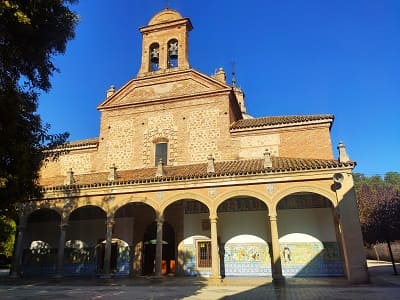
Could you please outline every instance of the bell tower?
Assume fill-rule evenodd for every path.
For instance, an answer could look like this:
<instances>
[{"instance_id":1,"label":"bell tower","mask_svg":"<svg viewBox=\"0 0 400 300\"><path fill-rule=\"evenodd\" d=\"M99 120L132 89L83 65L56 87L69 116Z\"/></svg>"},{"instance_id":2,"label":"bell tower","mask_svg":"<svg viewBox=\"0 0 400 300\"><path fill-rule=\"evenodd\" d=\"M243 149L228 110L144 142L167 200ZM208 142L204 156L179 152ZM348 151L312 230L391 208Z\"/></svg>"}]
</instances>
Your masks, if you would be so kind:
<instances>
[{"instance_id":1,"label":"bell tower","mask_svg":"<svg viewBox=\"0 0 400 300\"><path fill-rule=\"evenodd\" d=\"M139 28L142 35L142 56L141 67L138 73L138 77L141 77L169 71L186 69L190 68L188 60L188 33L193 29L191 22L188 18L183 18L177 11L166 8L157 14L152 18L147 26Z\"/></svg>"}]
</instances>

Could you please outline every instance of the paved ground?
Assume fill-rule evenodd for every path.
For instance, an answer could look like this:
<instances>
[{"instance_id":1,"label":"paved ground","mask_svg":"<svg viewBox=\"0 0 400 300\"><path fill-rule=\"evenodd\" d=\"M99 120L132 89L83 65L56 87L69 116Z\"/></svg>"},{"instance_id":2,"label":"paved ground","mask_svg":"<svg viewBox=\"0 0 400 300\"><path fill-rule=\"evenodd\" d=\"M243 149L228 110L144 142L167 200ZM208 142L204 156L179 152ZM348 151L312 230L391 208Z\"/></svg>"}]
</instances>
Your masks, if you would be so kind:
<instances>
[{"instance_id":1,"label":"paved ground","mask_svg":"<svg viewBox=\"0 0 400 300\"><path fill-rule=\"evenodd\" d=\"M391 265L387 263L369 261L369 270L372 283L360 285L349 285L344 278L321 278L315 279L295 278L287 279L284 284L280 285L273 284L269 278L228 278L217 285L208 284L206 280L195 278L164 278L160 280L144 277L129 279L113 279L109 280L68 278L60 280L46 278L42 279L10 279L5 271L0 272L0 299L115 299L204 299L208 300L215 299L320 299L328 300L333 299L372 299L376 300L393 299L400 299L400 276L394 276Z\"/></svg>"}]
</instances>

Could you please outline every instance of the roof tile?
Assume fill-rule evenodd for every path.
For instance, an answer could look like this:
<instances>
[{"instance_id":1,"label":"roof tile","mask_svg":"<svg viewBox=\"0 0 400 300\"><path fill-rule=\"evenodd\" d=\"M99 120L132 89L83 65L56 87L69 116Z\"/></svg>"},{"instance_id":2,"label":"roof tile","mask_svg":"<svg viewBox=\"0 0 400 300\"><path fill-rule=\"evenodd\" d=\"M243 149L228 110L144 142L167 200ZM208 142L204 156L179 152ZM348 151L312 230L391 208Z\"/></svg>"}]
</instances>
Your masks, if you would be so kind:
<instances>
[{"instance_id":1,"label":"roof tile","mask_svg":"<svg viewBox=\"0 0 400 300\"><path fill-rule=\"evenodd\" d=\"M238 160L215 162L215 173L207 173L207 163L203 163L177 166L165 166L165 176L161 177L156 177L156 168L147 168L131 170L125 170L117 171L117 179L114 181L108 181L108 172L93 173L78 175L74 175L74 186L89 187L112 185L135 184L168 181L178 181L203 178L235 176L255 174L261 174L286 173L296 171L302 171L320 169L331 169L343 167L354 167L356 163L352 161L345 163L341 163L335 160L311 159L272 157L272 168L265 169L263 163L263 159ZM59 176L50 178L42 178L39 183L45 190L60 190L65 188L64 183L65 176Z\"/></svg>"},{"instance_id":2,"label":"roof tile","mask_svg":"<svg viewBox=\"0 0 400 300\"><path fill-rule=\"evenodd\" d=\"M289 124L301 123L306 122L322 120L327 120L335 118L330 114L320 114L316 115L304 115L282 116L274 116L258 118L250 119L242 119L235 122L230 126L231 130L248 128L261 127Z\"/></svg>"}]
</instances>

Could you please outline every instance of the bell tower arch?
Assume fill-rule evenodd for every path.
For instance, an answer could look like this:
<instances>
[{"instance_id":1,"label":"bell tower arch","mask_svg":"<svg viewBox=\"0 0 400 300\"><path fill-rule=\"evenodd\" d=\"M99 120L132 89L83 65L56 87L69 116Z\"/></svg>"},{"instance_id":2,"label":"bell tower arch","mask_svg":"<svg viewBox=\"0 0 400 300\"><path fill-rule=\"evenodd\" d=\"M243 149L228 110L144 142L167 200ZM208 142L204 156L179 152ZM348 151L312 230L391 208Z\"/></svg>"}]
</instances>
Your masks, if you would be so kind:
<instances>
[{"instance_id":1,"label":"bell tower arch","mask_svg":"<svg viewBox=\"0 0 400 300\"><path fill-rule=\"evenodd\" d=\"M142 35L142 57L140 70L137 77L141 77L159 72L161 73L170 70L178 69L179 70L190 68L188 60L188 33L193 29L190 19L182 17L177 11L166 8L154 16L150 21L148 25L140 28Z\"/></svg>"}]
</instances>

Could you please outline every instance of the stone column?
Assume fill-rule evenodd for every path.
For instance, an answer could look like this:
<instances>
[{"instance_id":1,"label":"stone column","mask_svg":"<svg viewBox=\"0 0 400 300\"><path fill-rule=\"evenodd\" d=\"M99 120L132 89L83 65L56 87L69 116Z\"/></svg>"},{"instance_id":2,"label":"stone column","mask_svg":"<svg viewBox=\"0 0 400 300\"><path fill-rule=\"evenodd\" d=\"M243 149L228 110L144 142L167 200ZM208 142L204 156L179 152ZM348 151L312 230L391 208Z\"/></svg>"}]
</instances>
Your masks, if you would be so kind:
<instances>
[{"instance_id":1,"label":"stone column","mask_svg":"<svg viewBox=\"0 0 400 300\"><path fill-rule=\"evenodd\" d=\"M220 262L219 257L218 242L217 221L217 217L211 217L210 215L211 235L211 249L212 267L212 271L211 278L214 279L219 279L221 278L220 271Z\"/></svg>"},{"instance_id":2,"label":"stone column","mask_svg":"<svg viewBox=\"0 0 400 300\"><path fill-rule=\"evenodd\" d=\"M62 221L60 225L60 233L58 246L57 257L56 269L56 273L55 277L60 279L63 275L64 252L65 248L66 231L68 226L68 224L66 221Z\"/></svg>"},{"instance_id":3,"label":"stone column","mask_svg":"<svg viewBox=\"0 0 400 300\"><path fill-rule=\"evenodd\" d=\"M270 215L269 217L271 233L272 253L272 276L274 281L284 280L284 276L282 274L282 269L280 253L279 240L278 230L277 223L277 216L275 215Z\"/></svg>"},{"instance_id":4,"label":"stone column","mask_svg":"<svg viewBox=\"0 0 400 300\"><path fill-rule=\"evenodd\" d=\"M156 219L157 225L156 240L156 244L155 265L155 276L157 277L161 277L162 275L162 258L163 238L163 223L164 221L162 216L161 216Z\"/></svg>"},{"instance_id":5,"label":"stone column","mask_svg":"<svg viewBox=\"0 0 400 300\"><path fill-rule=\"evenodd\" d=\"M26 216L21 216L19 222L19 224L17 228L17 235L16 248L15 250L11 268L10 277L13 278L18 278L21 266L21 260L23 251L24 235L26 228L27 224L27 220Z\"/></svg>"},{"instance_id":6,"label":"stone column","mask_svg":"<svg viewBox=\"0 0 400 300\"><path fill-rule=\"evenodd\" d=\"M107 217L106 226L106 242L105 246L104 263L103 273L102 278L110 278L110 268L111 256L112 236L113 226L115 222L114 223L114 218L113 216L109 216Z\"/></svg>"},{"instance_id":7,"label":"stone column","mask_svg":"<svg viewBox=\"0 0 400 300\"><path fill-rule=\"evenodd\" d=\"M358 210L356 203L356 196L353 184L352 174L344 174L344 180L341 184L340 188L336 190L337 197L338 201L337 214L339 221L339 227L344 256L345 269L348 280L352 283L365 283L369 282L369 278L366 260L366 256L362 236L359 220Z\"/></svg>"}]
</instances>

